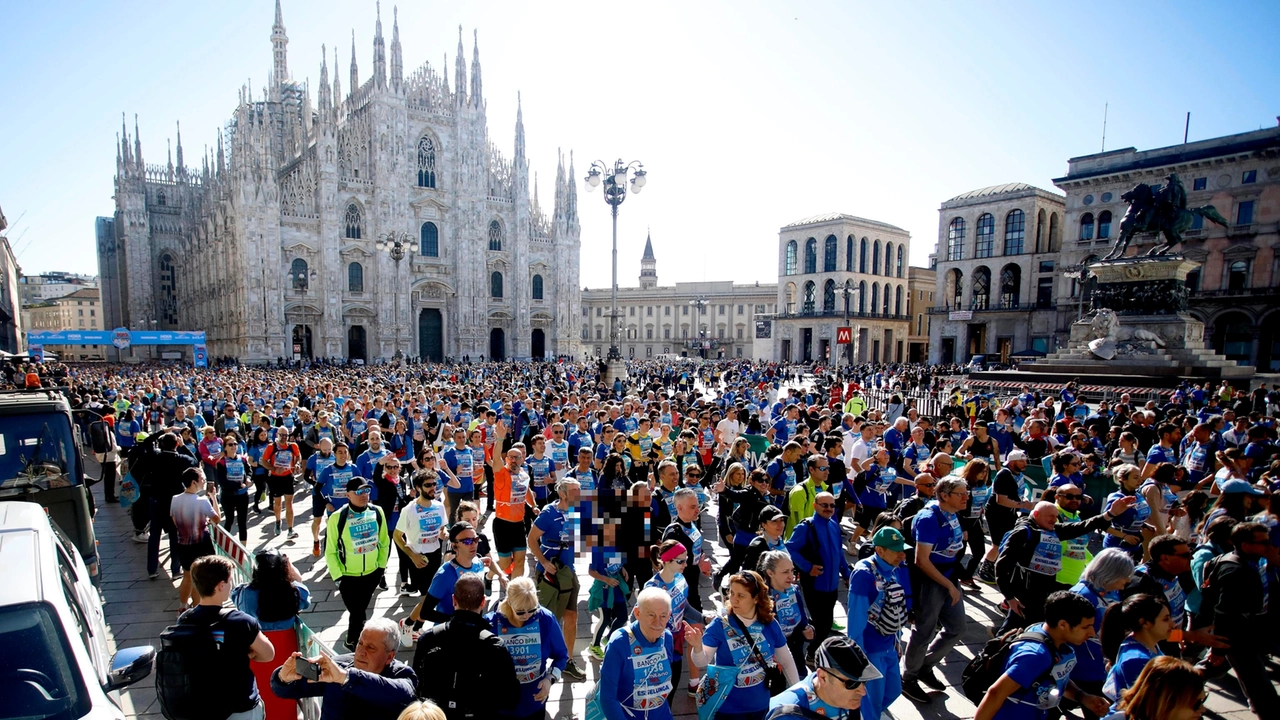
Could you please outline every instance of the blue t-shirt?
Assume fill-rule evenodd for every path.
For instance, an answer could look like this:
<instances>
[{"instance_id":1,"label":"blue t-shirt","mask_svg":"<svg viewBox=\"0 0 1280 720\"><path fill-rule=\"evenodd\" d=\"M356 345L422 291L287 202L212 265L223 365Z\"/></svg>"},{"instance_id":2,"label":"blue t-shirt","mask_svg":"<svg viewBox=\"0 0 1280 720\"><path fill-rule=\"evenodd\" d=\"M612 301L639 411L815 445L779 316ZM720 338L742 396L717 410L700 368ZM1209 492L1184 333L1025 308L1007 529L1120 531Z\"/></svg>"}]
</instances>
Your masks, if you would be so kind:
<instances>
[{"instance_id":1,"label":"blue t-shirt","mask_svg":"<svg viewBox=\"0 0 1280 720\"><path fill-rule=\"evenodd\" d=\"M867 507L879 509L886 509L888 500L888 494L896 483L897 471L890 465L882 466L873 462L867 469L866 487L858 495L859 502Z\"/></svg>"},{"instance_id":2,"label":"blue t-shirt","mask_svg":"<svg viewBox=\"0 0 1280 720\"><path fill-rule=\"evenodd\" d=\"M485 615L493 630L512 658L517 678L521 684L521 697L516 707L507 713L513 716L525 717L536 713L545 706L545 700L541 702L534 700L540 681L549 673L548 660L551 667L565 668L568 656L562 633L554 615L547 608L539 607L533 615L521 626L517 628L501 613L495 612Z\"/></svg>"},{"instance_id":3,"label":"blue t-shirt","mask_svg":"<svg viewBox=\"0 0 1280 720\"><path fill-rule=\"evenodd\" d=\"M913 522L913 534L916 544L927 543L932 546L929 559L938 570L948 576L960 551L964 547L963 532L956 514L945 512L935 499L917 513Z\"/></svg>"},{"instance_id":4,"label":"blue t-shirt","mask_svg":"<svg viewBox=\"0 0 1280 720\"><path fill-rule=\"evenodd\" d=\"M1139 675L1150 660L1163 654L1157 647L1153 652L1131 636L1123 641L1117 653L1116 661L1107 675L1103 688L1103 694L1114 703L1122 692L1135 684Z\"/></svg>"},{"instance_id":5,"label":"blue t-shirt","mask_svg":"<svg viewBox=\"0 0 1280 720\"><path fill-rule=\"evenodd\" d=\"M1061 698L1076 662L1074 652L1068 647L1061 649L1055 661L1054 655L1042 642L1024 641L1014 645L1005 664L1004 673L1021 686L1001 706L994 717L998 720L1043 720L1047 709L1055 707L1054 696ZM1043 624L1030 627L1044 633Z\"/></svg>"},{"instance_id":6,"label":"blue t-shirt","mask_svg":"<svg viewBox=\"0 0 1280 720\"><path fill-rule=\"evenodd\" d=\"M816 672L811 672L806 678L770 700L769 710L785 705L795 705L832 720L847 720L850 716L850 711L827 704L819 698L813 687L813 683ZM854 717L861 718L860 713Z\"/></svg>"},{"instance_id":7,"label":"blue t-shirt","mask_svg":"<svg viewBox=\"0 0 1280 720\"><path fill-rule=\"evenodd\" d=\"M470 447L460 449L456 448L445 451L444 456L446 464L460 482L460 488L447 488L448 492L468 494L474 490L474 464L476 460L476 452ZM479 461L483 463L483 456Z\"/></svg>"},{"instance_id":8,"label":"blue t-shirt","mask_svg":"<svg viewBox=\"0 0 1280 720\"><path fill-rule=\"evenodd\" d=\"M708 625L704 638L704 644L716 647L714 664L739 668L733 689L729 693L720 709L725 713L739 713L758 712L768 708L770 696L765 680L765 669L757 660L737 620L732 621L732 628L727 635L725 625L730 621L724 616ZM747 627L762 658L767 662L773 659L775 649L786 646L786 639L776 619L765 626L757 620L750 623Z\"/></svg>"},{"instance_id":9,"label":"blue t-shirt","mask_svg":"<svg viewBox=\"0 0 1280 720\"><path fill-rule=\"evenodd\" d=\"M650 642L643 634L637 623L633 622L626 627L613 632L607 644L599 676L599 693L607 720L671 720L672 714L665 698L673 688L671 665L674 657L672 635L668 630L656 641Z\"/></svg>"},{"instance_id":10,"label":"blue t-shirt","mask_svg":"<svg viewBox=\"0 0 1280 720\"><path fill-rule=\"evenodd\" d=\"M457 580L461 575L469 573L479 574L483 578L485 570L482 561L477 557L469 568L461 567L455 559L446 563L437 571L430 584L427 594L439 599L436 609L444 615L452 616L454 612L453 597L453 591Z\"/></svg>"},{"instance_id":11,"label":"blue t-shirt","mask_svg":"<svg viewBox=\"0 0 1280 720\"><path fill-rule=\"evenodd\" d=\"M346 496L346 486L348 482L357 473L354 465L350 463L340 467L335 463L321 470L318 476L317 490L323 496L329 500L329 504L333 505L335 510L339 510L348 502Z\"/></svg>"},{"instance_id":12,"label":"blue t-shirt","mask_svg":"<svg viewBox=\"0 0 1280 720\"><path fill-rule=\"evenodd\" d=\"M783 462L780 456L772 461L767 467L766 472L771 479L771 488L774 494L786 495L796 484L796 472L793 464Z\"/></svg>"},{"instance_id":13,"label":"blue t-shirt","mask_svg":"<svg viewBox=\"0 0 1280 720\"><path fill-rule=\"evenodd\" d=\"M671 584L665 583L660 574L656 574L646 582L644 587L656 587L666 591L671 598L672 609L667 628L674 633L681 630L684 622L684 616L688 598L688 582L682 573L676 573ZM683 656L674 656L678 659Z\"/></svg>"},{"instance_id":14,"label":"blue t-shirt","mask_svg":"<svg viewBox=\"0 0 1280 720\"><path fill-rule=\"evenodd\" d=\"M1080 645L1072 645L1077 657L1077 664L1072 673L1072 679L1076 681L1099 682L1105 679L1107 673L1100 640L1100 634L1103 618L1108 607L1120 600L1119 592L1103 593L1082 580L1069 590L1074 593L1086 598L1095 606L1095 636Z\"/></svg>"},{"instance_id":15,"label":"blue t-shirt","mask_svg":"<svg viewBox=\"0 0 1280 720\"><path fill-rule=\"evenodd\" d=\"M563 566L572 567L575 555L575 547L577 512L573 507L567 511L561 510L557 503L546 506L538 515L533 525L543 531L539 541L540 548L548 560L558 560Z\"/></svg>"}]
</instances>

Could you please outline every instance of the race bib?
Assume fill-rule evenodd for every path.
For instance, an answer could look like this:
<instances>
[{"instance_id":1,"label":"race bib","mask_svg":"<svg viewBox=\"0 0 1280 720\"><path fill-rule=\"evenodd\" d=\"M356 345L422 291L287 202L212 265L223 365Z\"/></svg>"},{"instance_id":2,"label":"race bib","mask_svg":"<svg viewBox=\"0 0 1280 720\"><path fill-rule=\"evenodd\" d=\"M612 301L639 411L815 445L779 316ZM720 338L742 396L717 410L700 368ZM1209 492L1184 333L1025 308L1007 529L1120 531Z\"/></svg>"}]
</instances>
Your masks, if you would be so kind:
<instances>
[{"instance_id":1,"label":"race bib","mask_svg":"<svg viewBox=\"0 0 1280 720\"><path fill-rule=\"evenodd\" d=\"M376 512L370 512L357 519L354 513L349 517L347 528L351 536L354 552L359 555L376 552L378 548L378 528Z\"/></svg>"}]
</instances>

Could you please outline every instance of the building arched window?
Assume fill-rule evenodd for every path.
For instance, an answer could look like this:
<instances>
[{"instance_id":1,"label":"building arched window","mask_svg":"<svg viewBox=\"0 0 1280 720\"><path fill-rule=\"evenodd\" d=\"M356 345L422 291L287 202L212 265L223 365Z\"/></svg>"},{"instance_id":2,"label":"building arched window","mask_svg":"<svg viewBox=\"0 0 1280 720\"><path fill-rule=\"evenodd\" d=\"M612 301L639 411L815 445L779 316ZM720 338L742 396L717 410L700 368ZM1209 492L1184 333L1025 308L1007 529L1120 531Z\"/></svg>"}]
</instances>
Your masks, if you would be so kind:
<instances>
[{"instance_id":1,"label":"building arched window","mask_svg":"<svg viewBox=\"0 0 1280 720\"><path fill-rule=\"evenodd\" d=\"M351 262L348 266L348 292L363 292L363 268L361 264L357 262Z\"/></svg>"},{"instance_id":2,"label":"building arched window","mask_svg":"<svg viewBox=\"0 0 1280 720\"><path fill-rule=\"evenodd\" d=\"M489 251L501 251L503 242L503 230L501 225L496 219L490 222L488 229L489 245Z\"/></svg>"},{"instance_id":3,"label":"building arched window","mask_svg":"<svg viewBox=\"0 0 1280 720\"><path fill-rule=\"evenodd\" d=\"M1039 209L1037 215L1037 221L1035 231L1035 252L1040 253L1045 251L1045 246L1047 242L1046 233L1046 214L1044 209Z\"/></svg>"},{"instance_id":4,"label":"building arched window","mask_svg":"<svg viewBox=\"0 0 1280 720\"><path fill-rule=\"evenodd\" d=\"M786 245L784 274L788 276L796 275L797 271L797 264L798 246L796 240L792 240Z\"/></svg>"},{"instance_id":5,"label":"building arched window","mask_svg":"<svg viewBox=\"0 0 1280 720\"><path fill-rule=\"evenodd\" d=\"M1048 252L1061 252L1061 231L1059 217L1057 212L1050 213L1048 229Z\"/></svg>"},{"instance_id":6,"label":"building arched window","mask_svg":"<svg viewBox=\"0 0 1280 720\"><path fill-rule=\"evenodd\" d=\"M891 287L889 283L884 283L883 298L882 314L887 317L890 314L891 302Z\"/></svg>"},{"instance_id":7,"label":"building arched window","mask_svg":"<svg viewBox=\"0 0 1280 720\"><path fill-rule=\"evenodd\" d=\"M868 243L868 238L864 237L860 241L859 264L859 268L858 272L863 273L867 273Z\"/></svg>"},{"instance_id":8,"label":"building arched window","mask_svg":"<svg viewBox=\"0 0 1280 720\"><path fill-rule=\"evenodd\" d=\"M817 243L816 239L811 237L807 239L805 247L804 266L804 273L809 274L817 273Z\"/></svg>"},{"instance_id":9,"label":"building arched window","mask_svg":"<svg viewBox=\"0 0 1280 720\"><path fill-rule=\"evenodd\" d=\"M427 257L439 257L439 234L437 226L431 222L424 222L420 231L420 255Z\"/></svg>"},{"instance_id":10,"label":"building arched window","mask_svg":"<svg viewBox=\"0 0 1280 720\"><path fill-rule=\"evenodd\" d=\"M1015 309L1019 307L1020 301L1021 269L1017 264L1009 264L1002 269L1000 280L1000 304L1003 309Z\"/></svg>"},{"instance_id":11,"label":"building arched window","mask_svg":"<svg viewBox=\"0 0 1280 720\"><path fill-rule=\"evenodd\" d=\"M971 309L976 310L986 310L989 306L990 282L990 270L984 266L979 266L973 273L971 296Z\"/></svg>"},{"instance_id":12,"label":"building arched window","mask_svg":"<svg viewBox=\"0 0 1280 720\"><path fill-rule=\"evenodd\" d=\"M419 140L417 148L417 187L436 188L436 146L430 137L424 136Z\"/></svg>"},{"instance_id":13,"label":"building arched window","mask_svg":"<svg viewBox=\"0 0 1280 720\"><path fill-rule=\"evenodd\" d=\"M993 215L989 213L984 213L978 219L976 228L975 247L975 258L991 258L993 253L995 224Z\"/></svg>"},{"instance_id":14,"label":"building arched window","mask_svg":"<svg viewBox=\"0 0 1280 720\"><path fill-rule=\"evenodd\" d=\"M952 220L948 230L947 261L964 260L965 223L962 218L957 217Z\"/></svg>"},{"instance_id":15,"label":"building arched window","mask_svg":"<svg viewBox=\"0 0 1280 720\"><path fill-rule=\"evenodd\" d=\"M855 292L851 280L846 280L843 288L844 302L844 312L847 313L851 312L854 308L853 301L853 296Z\"/></svg>"},{"instance_id":16,"label":"building arched window","mask_svg":"<svg viewBox=\"0 0 1280 720\"><path fill-rule=\"evenodd\" d=\"M885 247L884 276L888 277L892 277L893 271L893 244L891 241L887 241Z\"/></svg>"},{"instance_id":17,"label":"building arched window","mask_svg":"<svg viewBox=\"0 0 1280 720\"><path fill-rule=\"evenodd\" d=\"M362 235L362 216L359 208L356 204L352 203L347 206L344 220L345 228L345 237L349 239L361 239Z\"/></svg>"},{"instance_id":18,"label":"building arched window","mask_svg":"<svg viewBox=\"0 0 1280 720\"><path fill-rule=\"evenodd\" d=\"M905 259L904 246L900 244L897 249L897 256L896 260L897 264L896 269L896 277L900 279L904 277L905 267Z\"/></svg>"},{"instance_id":19,"label":"building arched window","mask_svg":"<svg viewBox=\"0 0 1280 720\"><path fill-rule=\"evenodd\" d=\"M895 293L894 314L898 316L902 316L902 309L903 289L901 285L895 287Z\"/></svg>"},{"instance_id":20,"label":"building arched window","mask_svg":"<svg viewBox=\"0 0 1280 720\"><path fill-rule=\"evenodd\" d=\"M816 301L816 284L812 281L807 281L804 286L804 293L802 309L802 313L807 315L815 313Z\"/></svg>"},{"instance_id":21,"label":"building arched window","mask_svg":"<svg viewBox=\"0 0 1280 720\"><path fill-rule=\"evenodd\" d=\"M880 288L878 284L873 282L871 285L871 297L870 310L873 315L878 312L880 292Z\"/></svg>"},{"instance_id":22,"label":"building arched window","mask_svg":"<svg viewBox=\"0 0 1280 720\"><path fill-rule=\"evenodd\" d=\"M872 275L876 275L880 274L881 244L878 239L874 241L871 268L870 272Z\"/></svg>"},{"instance_id":23,"label":"building arched window","mask_svg":"<svg viewBox=\"0 0 1280 720\"><path fill-rule=\"evenodd\" d=\"M1025 237L1025 213L1018 208L1009 212L1006 217L1003 255L1018 255L1023 253L1023 249Z\"/></svg>"},{"instance_id":24,"label":"building arched window","mask_svg":"<svg viewBox=\"0 0 1280 720\"><path fill-rule=\"evenodd\" d=\"M949 271L946 283L946 294L950 299L952 309L958 310L962 308L963 286L963 273L960 269L956 268Z\"/></svg>"},{"instance_id":25,"label":"building arched window","mask_svg":"<svg viewBox=\"0 0 1280 720\"><path fill-rule=\"evenodd\" d=\"M794 283L788 282L785 287L785 302L786 312L789 314L794 314L796 310L796 287Z\"/></svg>"},{"instance_id":26,"label":"building arched window","mask_svg":"<svg viewBox=\"0 0 1280 720\"><path fill-rule=\"evenodd\" d=\"M857 310L860 314L866 312L867 292L867 285L866 281L860 281L858 289L858 295Z\"/></svg>"},{"instance_id":27,"label":"building arched window","mask_svg":"<svg viewBox=\"0 0 1280 720\"><path fill-rule=\"evenodd\" d=\"M1080 220L1079 240L1084 241L1092 240L1094 236L1094 217L1092 213L1085 213Z\"/></svg>"},{"instance_id":28,"label":"building arched window","mask_svg":"<svg viewBox=\"0 0 1280 720\"><path fill-rule=\"evenodd\" d=\"M532 299L536 300L540 300L544 299L543 278L540 274L535 274L532 279Z\"/></svg>"},{"instance_id":29,"label":"building arched window","mask_svg":"<svg viewBox=\"0 0 1280 720\"><path fill-rule=\"evenodd\" d=\"M1227 279L1226 286L1228 290L1237 292L1245 290L1249 287L1249 262L1245 260L1239 260L1229 263L1227 270Z\"/></svg>"},{"instance_id":30,"label":"building arched window","mask_svg":"<svg viewBox=\"0 0 1280 720\"><path fill-rule=\"evenodd\" d=\"M166 206L167 202L166 195L164 191L159 191L157 194L157 206Z\"/></svg>"},{"instance_id":31,"label":"building arched window","mask_svg":"<svg viewBox=\"0 0 1280 720\"><path fill-rule=\"evenodd\" d=\"M829 279L824 282L823 297L823 313L831 314L835 312L835 307L836 303L835 296L835 280Z\"/></svg>"},{"instance_id":32,"label":"building arched window","mask_svg":"<svg viewBox=\"0 0 1280 720\"><path fill-rule=\"evenodd\" d=\"M159 316L161 324L166 327L171 327L178 324L176 285L176 271L173 256L166 252L160 257L159 268L159 293L160 297ZM4 288L0 283L0 293Z\"/></svg>"},{"instance_id":33,"label":"building arched window","mask_svg":"<svg viewBox=\"0 0 1280 720\"><path fill-rule=\"evenodd\" d=\"M1097 220L1097 239L1101 240L1109 238L1110 234L1112 219L1112 213L1109 211L1103 211L1099 213Z\"/></svg>"},{"instance_id":34,"label":"building arched window","mask_svg":"<svg viewBox=\"0 0 1280 720\"><path fill-rule=\"evenodd\" d=\"M846 244L846 257L845 272L854 272L854 237L851 235L847 237Z\"/></svg>"},{"instance_id":35,"label":"building arched window","mask_svg":"<svg viewBox=\"0 0 1280 720\"><path fill-rule=\"evenodd\" d=\"M837 269L837 257L838 241L837 237L833 235L828 235L824 242L824 251L823 272L835 272Z\"/></svg>"},{"instance_id":36,"label":"building arched window","mask_svg":"<svg viewBox=\"0 0 1280 720\"><path fill-rule=\"evenodd\" d=\"M292 288L296 290L306 290L308 286L309 275L308 274L308 263L303 259L297 258L292 261L290 269L290 278Z\"/></svg>"},{"instance_id":37,"label":"building arched window","mask_svg":"<svg viewBox=\"0 0 1280 720\"><path fill-rule=\"evenodd\" d=\"M495 271L491 273L491 298L503 298L503 277L501 272Z\"/></svg>"}]
</instances>

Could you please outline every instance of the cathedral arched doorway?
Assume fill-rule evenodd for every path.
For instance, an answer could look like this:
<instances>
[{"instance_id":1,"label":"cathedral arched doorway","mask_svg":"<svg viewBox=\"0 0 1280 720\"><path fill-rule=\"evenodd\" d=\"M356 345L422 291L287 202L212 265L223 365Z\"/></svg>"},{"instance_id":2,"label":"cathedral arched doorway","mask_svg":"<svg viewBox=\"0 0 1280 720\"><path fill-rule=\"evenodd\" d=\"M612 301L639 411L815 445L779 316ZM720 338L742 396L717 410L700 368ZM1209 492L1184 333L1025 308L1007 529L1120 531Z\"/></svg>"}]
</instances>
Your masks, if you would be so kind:
<instances>
[{"instance_id":1,"label":"cathedral arched doorway","mask_svg":"<svg viewBox=\"0 0 1280 720\"><path fill-rule=\"evenodd\" d=\"M312 330L309 325L294 325L292 333L292 351L296 359L304 359L308 360L313 357L312 342Z\"/></svg>"},{"instance_id":2,"label":"cathedral arched doorway","mask_svg":"<svg viewBox=\"0 0 1280 720\"><path fill-rule=\"evenodd\" d=\"M540 327L532 330L531 341L531 357L534 359L543 359L545 356L545 332Z\"/></svg>"},{"instance_id":3,"label":"cathedral arched doorway","mask_svg":"<svg viewBox=\"0 0 1280 720\"><path fill-rule=\"evenodd\" d=\"M366 331L363 325L354 325L349 328L348 335L348 350L347 357L351 360L356 360L367 361L366 336Z\"/></svg>"},{"instance_id":4,"label":"cathedral arched doorway","mask_svg":"<svg viewBox=\"0 0 1280 720\"><path fill-rule=\"evenodd\" d=\"M494 361L506 359L505 338L505 331L501 328L493 328L490 333L489 340L489 358Z\"/></svg>"},{"instance_id":5,"label":"cathedral arched doorway","mask_svg":"<svg viewBox=\"0 0 1280 720\"><path fill-rule=\"evenodd\" d=\"M423 360L438 362L443 362L443 321L441 311L437 309L422 309L418 321L419 343L419 357Z\"/></svg>"}]
</instances>

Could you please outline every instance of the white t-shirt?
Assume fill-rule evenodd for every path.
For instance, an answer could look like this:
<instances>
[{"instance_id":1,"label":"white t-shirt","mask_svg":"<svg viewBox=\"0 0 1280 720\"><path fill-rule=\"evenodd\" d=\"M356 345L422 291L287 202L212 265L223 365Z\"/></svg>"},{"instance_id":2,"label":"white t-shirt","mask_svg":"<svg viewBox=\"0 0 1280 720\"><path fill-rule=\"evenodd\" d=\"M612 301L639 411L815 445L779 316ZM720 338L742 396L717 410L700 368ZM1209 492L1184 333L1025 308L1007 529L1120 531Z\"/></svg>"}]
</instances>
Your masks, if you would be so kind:
<instances>
[{"instance_id":1,"label":"white t-shirt","mask_svg":"<svg viewBox=\"0 0 1280 720\"><path fill-rule=\"evenodd\" d=\"M446 525L447 519L443 504L437 500L433 500L430 505L424 506L416 501L401 510L395 530L401 532L405 535L407 545L418 553L434 553L440 549L439 531Z\"/></svg>"},{"instance_id":2,"label":"white t-shirt","mask_svg":"<svg viewBox=\"0 0 1280 720\"><path fill-rule=\"evenodd\" d=\"M863 439L861 434L846 433L844 447L844 456L847 469L850 477L854 477L858 471L854 466L853 461L860 463L864 463L871 455L872 451L872 446ZM851 436L855 438L852 442L848 440Z\"/></svg>"},{"instance_id":3,"label":"white t-shirt","mask_svg":"<svg viewBox=\"0 0 1280 720\"><path fill-rule=\"evenodd\" d=\"M741 424L736 420L730 420L726 418L721 420L715 427L720 434L722 442L727 446L731 448L737 437L741 431Z\"/></svg>"}]
</instances>

